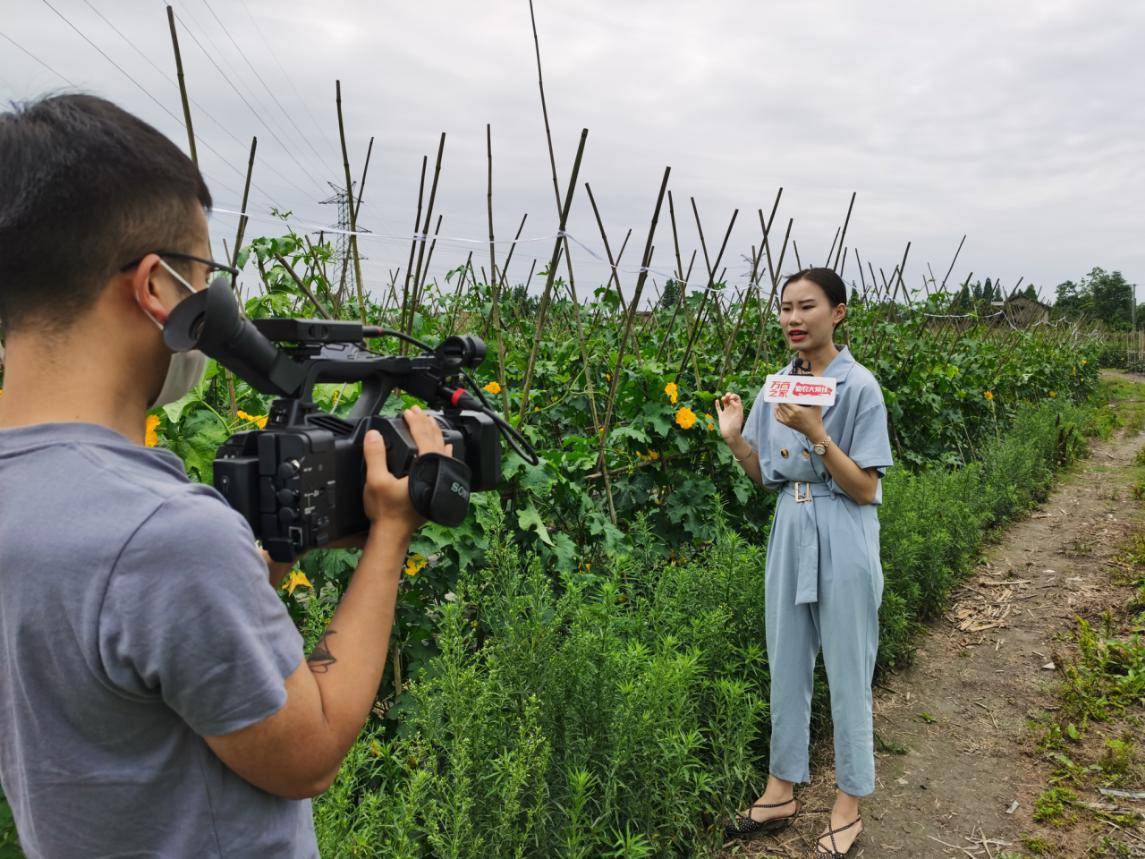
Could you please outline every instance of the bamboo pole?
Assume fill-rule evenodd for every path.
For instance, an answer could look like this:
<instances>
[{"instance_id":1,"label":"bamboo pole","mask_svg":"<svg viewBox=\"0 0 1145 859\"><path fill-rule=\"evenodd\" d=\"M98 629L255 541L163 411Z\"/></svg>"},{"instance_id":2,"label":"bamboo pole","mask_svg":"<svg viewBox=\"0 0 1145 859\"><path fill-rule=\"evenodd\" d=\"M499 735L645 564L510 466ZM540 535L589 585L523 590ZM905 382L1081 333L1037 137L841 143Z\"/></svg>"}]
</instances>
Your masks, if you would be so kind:
<instances>
[{"instance_id":1,"label":"bamboo pole","mask_svg":"<svg viewBox=\"0 0 1145 859\"><path fill-rule=\"evenodd\" d=\"M198 167L197 151L182 61L173 9L171 5L167 5L166 9L176 64L177 77L182 103L185 124L188 137L190 156L193 163Z\"/></svg>"},{"instance_id":2,"label":"bamboo pole","mask_svg":"<svg viewBox=\"0 0 1145 859\"><path fill-rule=\"evenodd\" d=\"M466 262L459 274L454 297L449 310L447 329L447 336L451 336L454 332L454 327L457 309L460 303L462 290L465 282L467 273L471 268L473 251L470 251Z\"/></svg>"},{"instance_id":3,"label":"bamboo pole","mask_svg":"<svg viewBox=\"0 0 1145 859\"><path fill-rule=\"evenodd\" d=\"M493 186L493 167L491 143L491 124L487 123L486 128L487 156L487 218L489 251L491 274L491 282L487 284L491 290L491 304L488 327L492 327L498 362L498 380L501 391L503 414L509 415L510 405L505 367L506 356L501 316L501 280L497 274L494 237L493 204L492 200Z\"/></svg>"},{"instance_id":4,"label":"bamboo pole","mask_svg":"<svg viewBox=\"0 0 1145 859\"><path fill-rule=\"evenodd\" d=\"M537 352L551 296L559 255L564 239L564 234L586 142L588 130L582 129L576 155L574 160L571 179L561 211L558 234L551 257L547 273L546 283L539 307L535 334L531 346L521 393L519 424L523 424L527 416L528 401Z\"/></svg>"},{"instance_id":5,"label":"bamboo pole","mask_svg":"<svg viewBox=\"0 0 1145 859\"><path fill-rule=\"evenodd\" d=\"M835 253L836 244L838 243L841 230L841 227L837 227L825 262L824 267L832 267L831 260L832 262L832 257Z\"/></svg>"},{"instance_id":6,"label":"bamboo pole","mask_svg":"<svg viewBox=\"0 0 1145 859\"><path fill-rule=\"evenodd\" d=\"M503 289L509 285L508 277L508 273L511 262L528 216L525 212L512 241L501 272L501 285Z\"/></svg>"},{"instance_id":7,"label":"bamboo pole","mask_svg":"<svg viewBox=\"0 0 1145 859\"><path fill-rule=\"evenodd\" d=\"M618 260L614 258L598 206L591 188L590 183L586 182L585 187L602 240L611 271L608 283L615 284L616 291L621 305L626 307L626 301L624 297L617 269Z\"/></svg>"},{"instance_id":8,"label":"bamboo pole","mask_svg":"<svg viewBox=\"0 0 1145 859\"><path fill-rule=\"evenodd\" d=\"M902 259L897 269L898 277L895 287L897 293L898 285L902 285L903 296L908 306L910 305L910 298L906 291L904 279L905 266L911 245L911 242L908 241Z\"/></svg>"},{"instance_id":9,"label":"bamboo pole","mask_svg":"<svg viewBox=\"0 0 1145 859\"><path fill-rule=\"evenodd\" d=\"M860 255L857 247L854 252L855 255L860 276L864 305L867 301L867 288Z\"/></svg>"},{"instance_id":10,"label":"bamboo pole","mask_svg":"<svg viewBox=\"0 0 1145 859\"><path fill-rule=\"evenodd\" d=\"M541 58L539 44L539 38L534 13L533 0L529 0L529 7L532 32L534 40L539 90L544 124L550 162L554 195L557 211L561 212L561 199L558 180L546 99L544 90Z\"/></svg>"},{"instance_id":11,"label":"bamboo pole","mask_svg":"<svg viewBox=\"0 0 1145 859\"><path fill-rule=\"evenodd\" d=\"M579 303L575 286L575 279L567 240L562 247L569 277L568 285L572 301L575 327L581 360L585 376L586 390L594 433L600 433L601 425L596 402L595 385L592 373L592 367L583 329ZM605 492L610 520L615 527L618 520L611 485L611 479L608 468L602 466L601 470L604 480Z\"/></svg>"},{"instance_id":12,"label":"bamboo pole","mask_svg":"<svg viewBox=\"0 0 1145 859\"><path fill-rule=\"evenodd\" d=\"M758 252L752 246L752 269L747 290L739 296L740 310L734 327L731 336L726 340L721 367L715 389L718 393L721 389L729 369L730 359L737 338L745 320L752 292L758 288L757 282L757 274L762 252L762 243Z\"/></svg>"},{"instance_id":13,"label":"bamboo pole","mask_svg":"<svg viewBox=\"0 0 1145 859\"><path fill-rule=\"evenodd\" d=\"M413 321L418 304L423 278L422 264L428 238L428 233L434 209L446 137L446 133L442 131L439 141L429 199L426 211L425 221L420 230L421 239L418 243L418 251L412 286L413 298L409 320L411 334Z\"/></svg>"},{"instance_id":14,"label":"bamboo pole","mask_svg":"<svg viewBox=\"0 0 1145 859\"><path fill-rule=\"evenodd\" d=\"M957 248L951 263L945 276L944 277L940 288L945 291L946 283L953 269L967 236L968 235L964 234Z\"/></svg>"},{"instance_id":15,"label":"bamboo pole","mask_svg":"<svg viewBox=\"0 0 1145 859\"><path fill-rule=\"evenodd\" d=\"M429 277L429 272L443 220L443 214L439 214L435 225L433 237L426 255L425 266L419 278L424 284L424 280ZM418 302L415 302L415 308L421 300L421 294L419 291L418 298ZM435 278L433 283L437 284Z\"/></svg>"},{"instance_id":16,"label":"bamboo pole","mask_svg":"<svg viewBox=\"0 0 1145 859\"><path fill-rule=\"evenodd\" d=\"M847 231L855 200L857 195L857 191L853 191L843 226L841 235L839 241L839 247L843 248ZM834 263L831 267L837 271L839 268L839 257L837 253Z\"/></svg>"},{"instance_id":17,"label":"bamboo pole","mask_svg":"<svg viewBox=\"0 0 1145 859\"><path fill-rule=\"evenodd\" d=\"M356 290L359 303L361 319L364 326L367 322L366 306L360 261L357 243L357 210L355 206L353 188L345 136L340 84L340 80L336 80L336 103L339 133L346 185L346 190L351 220L350 248L355 270Z\"/></svg>"},{"instance_id":18,"label":"bamboo pole","mask_svg":"<svg viewBox=\"0 0 1145 859\"><path fill-rule=\"evenodd\" d=\"M615 279L617 285L618 305L622 312L626 305L624 297L619 287L619 267L632 234L633 229L629 228L613 262L610 262L610 280ZM599 302L593 314L593 318L590 327L590 338L596 331L600 324L603 307L603 302Z\"/></svg>"},{"instance_id":19,"label":"bamboo pole","mask_svg":"<svg viewBox=\"0 0 1145 859\"><path fill-rule=\"evenodd\" d=\"M251 181L257 146L257 137L252 137L241 207L241 213L236 232L231 260L231 266L237 267L239 253L248 220L247 211ZM234 285L237 290L237 282Z\"/></svg>"},{"instance_id":20,"label":"bamboo pole","mask_svg":"<svg viewBox=\"0 0 1145 859\"><path fill-rule=\"evenodd\" d=\"M603 466L608 434L612 421L624 357L635 316L635 311L648 274L647 269L650 264L655 232L667 186L671 168L666 166L649 229L641 265L641 270L638 277L631 309L627 315L624 331L619 345L615 367L613 371L606 403L605 415L602 428L598 461L598 468Z\"/></svg>"},{"instance_id":21,"label":"bamboo pole","mask_svg":"<svg viewBox=\"0 0 1145 859\"><path fill-rule=\"evenodd\" d=\"M690 263L688 274L680 284L680 295L677 307L683 311L685 331L689 333L692 329L692 320L687 300L687 288L692 268ZM668 190L669 214L678 273L681 269L681 259L673 196L672 192ZM693 360L695 386L700 387L701 380L697 361ZM665 338L661 345L667 355L668 338ZM675 311L670 324L670 331L674 327L676 316ZM692 261L693 263L697 253L693 250ZM658 360L660 360L660 355L658 351Z\"/></svg>"},{"instance_id":22,"label":"bamboo pole","mask_svg":"<svg viewBox=\"0 0 1145 859\"><path fill-rule=\"evenodd\" d=\"M417 236L421 220L424 196L425 177L428 165L428 156L423 156L419 185L418 201L413 230L414 235L411 241L410 251L403 288L400 324L399 331L407 332L407 316L411 302L411 283L418 240ZM402 340L401 352L403 356L407 350L407 344Z\"/></svg>"},{"instance_id":23,"label":"bamboo pole","mask_svg":"<svg viewBox=\"0 0 1145 859\"><path fill-rule=\"evenodd\" d=\"M303 294L312 304L323 319L333 319L332 315L318 300L314 294L305 283L303 279L298 276L289 263L281 254L275 252L274 257L279 264L289 275Z\"/></svg>"},{"instance_id":24,"label":"bamboo pole","mask_svg":"<svg viewBox=\"0 0 1145 859\"><path fill-rule=\"evenodd\" d=\"M682 361L676 375L677 379L687 366L687 362L701 326L703 322L705 307L714 284L715 272L719 267L738 213L738 209L734 210L714 265L710 263L697 208L694 198L690 198L705 259L705 263L708 270L708 281L689 339L687 343Z\"/></svg>"},{"instance_id":25,"label":"bamboo pole","mask_svg":"<svg viewBox=\"0 0 1145 859\"><path fill-rule=\"evenodd\" d=\"M789 218L785 233L783 244L775 268L771 264L771 254L769 248L770 241L769 236L771 222L763 224L764 234L763 240L772 284L766 308L760 315L760 328L759 341L757 345L757 359L753 367L752 376L758 375L760 361L765 357L769 358L770 354L767 342L767 321L777 300L778 284L787 247L789 243L794 218ZM762 211L760 214L762 224Z\"/></svg>"},{"instance_id":26,"label":"bamboo pole","mask_svg":"<svg viewBox=\"0 0 1145 859\"><path fill-rule=\"evenodd\" d=\"M686 296L686 284L690 277L699 250L693 249L689 265L685 273L681 273L677 280L679 291L667 329L662 338L661 344L657 351L657 361L662 361L667 351L676 320L682 307L684 307ZM687 326L687 315L685 310L685 323ZM696 373L698 380L698 367Z\"/></svg>"}]
</instances>

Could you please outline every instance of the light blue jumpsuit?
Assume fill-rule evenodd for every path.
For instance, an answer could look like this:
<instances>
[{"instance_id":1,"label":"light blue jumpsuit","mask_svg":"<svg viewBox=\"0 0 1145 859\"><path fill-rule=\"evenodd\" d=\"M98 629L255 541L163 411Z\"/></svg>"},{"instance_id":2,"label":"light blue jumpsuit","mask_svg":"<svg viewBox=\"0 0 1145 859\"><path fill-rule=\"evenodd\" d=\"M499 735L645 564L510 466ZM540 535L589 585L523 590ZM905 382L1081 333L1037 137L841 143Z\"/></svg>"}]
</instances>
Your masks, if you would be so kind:
<instances>
[{"instance_id":1,"label":"light blue jumpsuit","mask_svg":"<svg viewBox=\"0 0 1145 859\"><path fill-rule=\"evenodd\" d=\"M809 782L809 732L814 662L822 645L831 701L837 786L847 793L858 797L872 793L875 785L871 687L878 646L878 612L883 589L877 504L881 502L881 479L874 505L858 505L838 487L804 435L779 423L760 391L747 418L743 434L758 454L764 486L780 492L766 553L766 641L771 679L770 695L772 728L769 767L771 774L791 782ZM822 375L838 379L835 405L824 409L824 428L835 444L862 468L876 467L880 477L892 463L885 404L877 380L843 348ZM790 373L791 364L779 372Z\"/></svg>"}]
</instances>

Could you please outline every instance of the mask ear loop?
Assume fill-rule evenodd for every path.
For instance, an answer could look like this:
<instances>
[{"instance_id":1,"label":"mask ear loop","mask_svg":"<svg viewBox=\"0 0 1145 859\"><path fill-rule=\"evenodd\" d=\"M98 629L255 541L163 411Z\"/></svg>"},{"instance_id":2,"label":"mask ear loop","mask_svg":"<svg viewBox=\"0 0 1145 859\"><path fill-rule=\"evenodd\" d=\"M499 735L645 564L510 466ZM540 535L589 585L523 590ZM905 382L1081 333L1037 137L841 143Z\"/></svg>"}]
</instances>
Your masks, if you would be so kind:
<instances>
[{"instance_id":1,"label":"mask ear loop","mask_svg":"<svg viewBox=\"0 0 1145 859\"><path fill-rule=\"evenodd\" d=\"M191 284L161 258L158 259L159 264L180 284L193 294L197 292ZM141 306L141 309L162 332L165 327L151 312Z\"/></svg>"}]
</instances>

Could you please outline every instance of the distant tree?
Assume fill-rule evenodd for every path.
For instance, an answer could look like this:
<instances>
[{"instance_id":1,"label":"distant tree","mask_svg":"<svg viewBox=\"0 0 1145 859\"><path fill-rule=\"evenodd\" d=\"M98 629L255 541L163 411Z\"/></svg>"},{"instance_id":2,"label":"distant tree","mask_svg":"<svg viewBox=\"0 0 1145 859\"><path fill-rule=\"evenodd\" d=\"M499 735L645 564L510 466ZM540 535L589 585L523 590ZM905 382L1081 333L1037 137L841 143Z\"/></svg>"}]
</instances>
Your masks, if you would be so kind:
<instances>
[{"instance_id":1,"label":"distant tree","mask_svg":"<svg viewBox=\"0 0 1145 859\"><path fill-rule=\"evenodd\" d=\"M665 308L672 308L679 302L682 291L679 283L676 279L672 278L665 283L664 289L659 302L660 307Z\"/></svg>"},{"instance_id":2,"label":"distant tree","mask_svg":"<svg viewBox=\"0 0 1145 859\"><path fill-rule=\"evenodd\" d=\"M505 300L518 314L526 317L534 315L539 311L540 298L529 294L527 286L520 284L509 290L505 296Z\"/></svg>"},{"instance_id":3,"label":"distant tree","mask_svg":"<svg viewBox=\"0 0 1145 859\"><path fill-rule=\"evenodd\" d=\"M1031 283L1026 288L1022 294L1027 298L1034 301L1038 301L1040 300L1035 286Z\"/></svg>"},{"instance_id":4,"label":"distant tree","mask_svg":"<svg viewBox=\"0 0 1145 859\"><path fill-rule=\"evenodd\" d=\"M1076 318L1084 314L1098 320L1115 329L1128 330L1132 327L1134 291L1134 285L1129 283L1119 271L1108 272L1099 267L1095 267L1077 282L1070 280L1060 283L1056 288L1056 300L1054 306L1056 314L1063 317ZM1141 315L1137 314L1137 324L1142 325Z\"/></svg>"}]
</instances>

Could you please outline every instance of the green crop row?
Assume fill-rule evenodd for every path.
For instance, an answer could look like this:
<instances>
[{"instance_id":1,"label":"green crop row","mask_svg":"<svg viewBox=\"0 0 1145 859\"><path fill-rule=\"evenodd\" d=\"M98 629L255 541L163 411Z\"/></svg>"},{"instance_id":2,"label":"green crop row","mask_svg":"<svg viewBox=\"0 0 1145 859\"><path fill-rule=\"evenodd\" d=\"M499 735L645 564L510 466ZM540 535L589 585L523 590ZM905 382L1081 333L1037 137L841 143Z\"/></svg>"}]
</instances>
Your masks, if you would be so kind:
<instances>
[{"instance_id":1,"label":"green crop row","mask_svg":"<svg viewBox=\"0 0 1145 859\"><path fill-rule=\"evenodd\" d=\"M764 650L764 557L759 542L738 535L718 505L704 511L717 532L712 545L683 559L656 561L643 552L620 552L589 572L559 574L535 555L524 555L498 504L479 514L491 541L483 566L466 571L433 619L438 651L390 712L394 724L373 724L357 745L333 788L315 804L316 823L324 856L627 856L712 854L720 844L723 823L763 781L768 737L768 671ZM987 529L1019 514L1045 496L1057 469L1083 453L1088 411L1071 403L1049 401L1019 413L1009 430L985 442L975 463L963 468L889 472L881 517L886 586L881 614L880 669L908 658L916 624L941 611L950 588L970 568ZM632 526L637 543L655 540L644 519ZM816 721L828 718L823 683L818 683Z\"/></svg>"}]
</instances>

